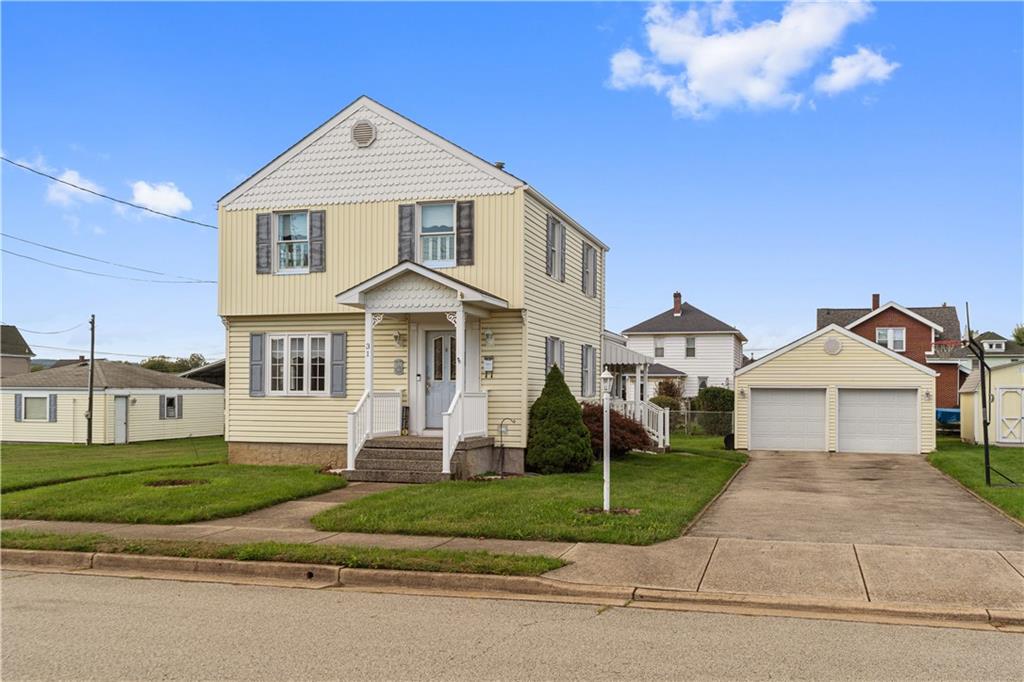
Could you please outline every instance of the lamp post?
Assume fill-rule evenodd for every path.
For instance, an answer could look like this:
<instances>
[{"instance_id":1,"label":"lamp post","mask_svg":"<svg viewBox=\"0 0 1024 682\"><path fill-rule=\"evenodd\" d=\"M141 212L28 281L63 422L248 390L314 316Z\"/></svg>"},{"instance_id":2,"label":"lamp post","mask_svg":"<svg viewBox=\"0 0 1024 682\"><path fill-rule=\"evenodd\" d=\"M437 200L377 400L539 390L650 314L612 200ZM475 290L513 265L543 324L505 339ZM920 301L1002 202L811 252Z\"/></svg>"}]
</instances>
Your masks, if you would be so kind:
<instances>
[{"instance_id":1,"label":"lamp post","mask_svg":"<svg viewBox=\"0 0 1024 682\"><path fill-rule=\"evenodd\" d=\"M610 513L610 405L613 376L606 368L602 373L601 380L603 395L603 435L602 439L603 447L603 512Z\"/></svg>"}]
</instances>

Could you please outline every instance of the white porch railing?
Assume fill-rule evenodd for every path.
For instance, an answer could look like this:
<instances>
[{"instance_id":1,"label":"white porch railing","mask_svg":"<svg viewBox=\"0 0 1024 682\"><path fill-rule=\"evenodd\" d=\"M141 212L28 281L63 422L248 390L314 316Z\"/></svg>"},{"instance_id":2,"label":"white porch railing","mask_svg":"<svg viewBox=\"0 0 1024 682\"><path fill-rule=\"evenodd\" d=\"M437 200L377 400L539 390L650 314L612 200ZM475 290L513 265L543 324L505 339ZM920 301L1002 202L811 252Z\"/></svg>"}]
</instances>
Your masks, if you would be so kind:
<instances>
[{"instance_id":1,"label":"white porch railing","mask_svg":"<svg viewBox=\"0 0 1024 682\"><path fill-rule=\"evenodd\" d=\"M648 434L655 442L658 448L667 448L669 443L669 424L670 410L659 406L649 401L642 401L638 403L630 400L611 399L611 409L640 423Z\"/></svg>"},{"instance_id":2,"label":"white porch railing","mask_svg":"<svg viewBox=\"0 0 1024 682\"><path fill-rule=\"evenodd\" d=\"M372 401L368 390L362 396L352 412L348 413L348 427L347 470L354 470L357 456L367 440L373 437L397 435L401 434L401 418L402 408L400 391L372 391Z\"/></svg>"},{"instance_id":3,"label":"white porch railing","mask_svg":"<svg viewBox=\"0 0 1024 682\"><path fill-rule=\"evenodd\" d=\"M458 446L466 437L487 436L488 413L486 392L457 392L452 401L449 410L442 414L442 444L443 458L442 473L451 473L451 461Z\"/></svg>"}]
</instances>

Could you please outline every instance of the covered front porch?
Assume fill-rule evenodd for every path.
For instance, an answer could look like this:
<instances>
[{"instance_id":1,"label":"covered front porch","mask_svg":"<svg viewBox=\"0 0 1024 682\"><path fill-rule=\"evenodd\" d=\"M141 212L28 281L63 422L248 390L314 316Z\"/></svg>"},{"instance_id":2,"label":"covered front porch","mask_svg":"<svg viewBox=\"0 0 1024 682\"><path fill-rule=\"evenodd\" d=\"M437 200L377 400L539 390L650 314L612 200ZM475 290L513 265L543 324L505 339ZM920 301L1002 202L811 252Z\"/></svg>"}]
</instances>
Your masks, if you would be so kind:
<instances>
[{"instance_id":1,"label":"covered front porch","mask_svg":"<svg viewBox=\"0 0 1024 682\"><path fill-rule=\"evenodd\" d=\"M669 423L670 411L647 400L643 394L643 387L648 385L650 367L655 364L654 359L628 348L606 335L602 342L602 366L613 375L611 408L616 411L641 423L660 451L669 447Z\"/></svg>"},{"instance_id":2,"label":"covered front porch","mask_svg":"<svg viewBox=\"0 0 1024 682\"><path fill-rule=\"evenodd\" d=\"M488 437L488 394L481 387L481 322L496 311L509 308L505 300L415 263L405 261L337 295L335 302L364 310L363 391L354 409L347 415L348 429L346 472L359 470L360 455L387 469L396 465L383 461L381 442L406 468L449 476L452 472L452 461L461 446L464 450L467 443L483 447L479 439ZM386 348L378 348L381 335L374 330L384 323L393 331ZM364 453L371 441L377 440L370 457ZM393 439L405 435L406 441ZM389 381L382 381L385 372ZM396 384L396 377L405 377Z\"/></svg>"}]
</instances>

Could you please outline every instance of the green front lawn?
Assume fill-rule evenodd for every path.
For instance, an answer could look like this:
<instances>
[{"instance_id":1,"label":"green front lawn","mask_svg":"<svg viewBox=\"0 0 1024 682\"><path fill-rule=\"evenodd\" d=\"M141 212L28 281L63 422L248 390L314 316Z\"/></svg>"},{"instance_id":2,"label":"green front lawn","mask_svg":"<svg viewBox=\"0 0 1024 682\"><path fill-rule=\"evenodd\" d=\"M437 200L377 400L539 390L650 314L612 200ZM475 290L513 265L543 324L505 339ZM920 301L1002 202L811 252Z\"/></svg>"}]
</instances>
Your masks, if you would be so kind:
<instances>
[{"instance_id":1,"label":"green front lawn","mask_svg":"<svg viewBox=\"0 0 1024 682\"><path fill-rule=\"evenodd\" d=\"M226 444L221 436L188 439L166 440L118 445L95 445L91 446L47 443L0 443L0 491L6 492L85 478L171 467L202 465L227 462Z\"/></svg>"},{"instance_id":2,"label":"green front lawn","mask_svg":"<svg viewBox=\"0 0 1024 682\"><path fill-rule=\"evenodd\" d=\"M743 452L724 450L724 436L694 435L688 435L683 432L675 432L670 435L670 447L673 452L680 452L698 455L721 457L740 462L745 462L747 458Z\"/></svg>"},{"instance_id":3,"label":"green front lawn","mask_svg":"<svg viewBox=\"0 0 1024 682\"><path fill-rule=\"evenodd\" d=\"M14 530L0 533L0 547L14 549L117 553L142 555L320 564L350 568L360 568L535 576L564 566L565 562L552 557L488 553L484 551L391 549L368 547L276 543L272 542L235 544L221 544L197 541L127 540L94 534L80 535L46 534Z\"/></svg>"},{"instance_id":4,"label":"green front lawn","mask_svg":"<svg viewBox=\"0 0 1024 682\"><path fill-rule=\"evenodd\" d=\"M320 513L313 518L313 524L321 530L563 541L585 541L644 545L677 537L685 527L719 491L741 464L721 457L633 454L612 463L612 506L640 510L636 515L581 514L582 508L600 508L602 501L602 474L599 462L588 473L522 477L488 481L456 481L405 487L369 496Z\"/></svg>"},{"instance_id":5,"label":"green front lawn","mask_svg":"<svg viewBox=\"0 0 1024 682\"><path fill-rule=\"evenodd\" d=\"M1004 487L1008 482L993 471L991 477L993 487L985 486L984 446L966 444L956 438L939 437L937 451L928 456L929 463L960 482L1013 517L1024 521L1024 487ZM1024 485L1024 448L1008 448L991 446L990 451L991 466L1018 482Z\"/></svg>"},{"instance_id":6,"label":"green front lawn","mask_svg":"<svg viewBox=\"0 0 1024 682\"><path fill-rule=\"evenodd\" d=\"M0 512L4 518L14 518L137 523L178 524L235 516L257 509L346 486L344 478L321 474L309 467L287 466L255 466L214 464L209 466L171 468L128 474L90 478L6 493L0 499ZM198 480L200 484L152 487L146 483L170 480Z\"/></svg>"}]
</instances>

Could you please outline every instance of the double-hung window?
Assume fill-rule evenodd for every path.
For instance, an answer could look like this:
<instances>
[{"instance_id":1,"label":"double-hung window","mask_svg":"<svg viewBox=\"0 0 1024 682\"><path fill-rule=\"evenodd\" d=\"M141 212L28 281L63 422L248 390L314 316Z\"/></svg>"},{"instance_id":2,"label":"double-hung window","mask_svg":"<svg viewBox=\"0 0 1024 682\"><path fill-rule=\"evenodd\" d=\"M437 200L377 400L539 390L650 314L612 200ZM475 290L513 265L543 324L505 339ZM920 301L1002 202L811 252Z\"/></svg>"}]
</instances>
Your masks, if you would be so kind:
<instances>
[{"instance_id":1,"label":"double-hung window","mask_svg":"<svg viewBox=\"0 0 1024 682\"><path fill-rule=\"evenodd\" d=\"M177 399L176 396L164 396L165 406L165 417L168 419L176 419L178 411Z\"/></svg>"},{"instance_id":2,"label":"double-hung window","mask_svg":"<svg viewBox=\"0 0 1024 682\"><path fill-rule=\"evenodd\" d=\"M434 268L453 267L456 263L455 203L433 203L419 205L419 239L420 261L423 265Z\"/></svg>"},{"instance_id":3,"label":"double-hung window","mask_svg":"<svg viewBox=\"0 0 1024 682\"><path fill-rule=\"evenodd\" d=\"M891 350L898 352L904 352L906 349L905 332L905 328L888 328L880 327L876 329L876 343Z\"/></svg>"},{"instance_id":4,"label":"double-hung window","mask_svg":"<svg viewBox=\"0 0 1024 682\"><path fill-rule=\"evenodd\" d=\"M665 341L664 337L656 336L654 338L654 357L664 357L665 353Z\"/></svg>"},{"instance_id":5,"label":"double-hung window","mask_svg":"<svg viewBox=\"0 0 1024 682\"><path fill-rule=\"evenodd\" d=\"M696 337L691 336L685 338L685 358L692 358L696 357Z\"/></svg>"},{"instance_id":6,"label":"double-hung window","mask_svg":"<svg viewBox=\"0 0 1024 682\"><path fill-rule=\"evenodd\" d=\"M565 282L565 252L566 236L564 224L549 216L546 245L547 255L547 272L554 280Z\"/></svg>"},{"instance_id":7,"label":"double-hung window","mask_svg":"<svg viewBox=\"0 0 1024 682\"><path fill-rule=\"evenodd\" d=\"M583 345L581 357L581 393L582 397L592 397L596 395L595 351L594 347L590 345Z\"/></svg>"},{"instance_id":8,"label":"double-hung window","mask_svg":"<svg viewBox=\"0 0 1024 682\"><path fill-rule=\"evenodd\" d=\"M553 365L558 365L563 374L565 373L564 352L564 341L556 337L546 337L545 368L545 377L550 371Z\"/></svg>"},{"instance_id":9,"label":"double-hung window","mask_svg":"<svg viewBox=\"0 0 1024 682\"><path fill-rule=\"evenodd\" d=\"M597 252L595 248L584 241L582 255L582 290L585 295L592 297L596 297L596 276Z\"/></svg>"},{"instance_id":10,"label":"double-hung window","mask_svg":"<svg viewBox=\"0 0 1024 682\"><path fill-rule=\"evenodd\" d=\"M44 396L38 397L30 397L26 396L23 400L24 408L24 420L39 421L46 421L49 419L48 408L48 398Z\"/></svg>"},{"instance_id":11,"label":"double-hung window","mask_svg":"<svg viewBox=\"0 0 1024 682\"><path fill-rule=\"evenodd\" d=\"M288 335L272 335L269 339L268 385L270 394L303 395L325 395L327 391L327 334L290 334Z\"/></svg>"},{"instance_id":12,"label":"double-hung window","mask_svg":"<svg viewBox=\"0 0 1024 682\"><path fill-rule=\"evenodd\" d=\"M275 215L276 223L275 229L276 271L280 273L304 273L309 272L309 228L308 212L301 212L279 213Z\"/></svg>"}]
</instances>

